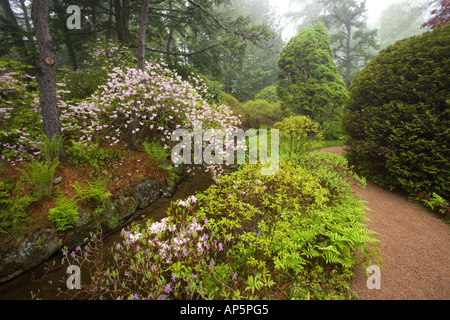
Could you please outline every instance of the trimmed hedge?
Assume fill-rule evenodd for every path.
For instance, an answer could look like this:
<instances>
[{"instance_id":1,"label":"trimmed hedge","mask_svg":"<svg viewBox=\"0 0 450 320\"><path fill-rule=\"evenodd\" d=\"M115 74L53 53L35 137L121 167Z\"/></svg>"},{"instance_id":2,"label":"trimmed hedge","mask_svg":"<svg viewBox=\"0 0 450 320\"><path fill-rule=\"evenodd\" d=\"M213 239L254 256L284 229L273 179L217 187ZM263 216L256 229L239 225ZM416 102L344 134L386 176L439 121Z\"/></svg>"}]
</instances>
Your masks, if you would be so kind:
<instances>
[{"instance_id":1,"label":"trimmed hedge","mask_svg":"<svg viewBox=\"0 0 450 320\"><path fill-rule=\"evenodd\" d=\"M420 35L400 41L384 50L357 75L350 89L351 99L346 105L343 126L347 139L349 161L359 168L360 173L368 177L375 182L390 189L401 189L415 196L419 190L427 194L437 193L446 199L450 198L450 109L450 26L446 25Z\"/></svg>"}]
</instances>

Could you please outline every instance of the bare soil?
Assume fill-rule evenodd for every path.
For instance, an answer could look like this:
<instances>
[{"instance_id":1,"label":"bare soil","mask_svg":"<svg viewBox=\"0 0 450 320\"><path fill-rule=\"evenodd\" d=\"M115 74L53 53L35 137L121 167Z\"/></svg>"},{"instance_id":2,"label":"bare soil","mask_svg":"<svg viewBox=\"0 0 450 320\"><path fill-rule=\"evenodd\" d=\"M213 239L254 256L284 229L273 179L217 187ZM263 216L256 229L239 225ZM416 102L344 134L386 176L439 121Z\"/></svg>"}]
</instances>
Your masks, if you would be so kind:
<instances>
[{"instance_id":1,"label":"bare soil","mask_svg":"<svg viewBox=\"0 0 450 320\"><path fill-rule=\"evenodd\" d=\"M381 289L368 289L367 284L368 277L363 266L356 268L355 275L351 286L361 300L450 300L450 275L448 271L450 266L450 226L432 212L419 204L407 200L406 196L388 191L367 180L367 186L363 189L356 185L352 186L353 193L367 202L366 206L370 209L365 212L370 221L366 223L368 228L378 233L380 241L380 252L384 262L381 266ZM327 152L338 153L346 152L343 147L330 147L322 150Z\"/></svg>"}]
</instances>

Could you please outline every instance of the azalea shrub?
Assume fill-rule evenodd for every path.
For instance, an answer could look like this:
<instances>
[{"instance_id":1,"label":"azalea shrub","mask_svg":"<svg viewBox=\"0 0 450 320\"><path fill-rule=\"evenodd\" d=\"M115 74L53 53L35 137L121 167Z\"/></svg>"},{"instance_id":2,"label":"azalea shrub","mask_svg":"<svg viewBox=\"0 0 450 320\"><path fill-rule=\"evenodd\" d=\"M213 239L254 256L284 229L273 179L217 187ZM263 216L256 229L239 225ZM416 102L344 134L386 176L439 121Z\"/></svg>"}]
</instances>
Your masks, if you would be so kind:
<instances>
[{"instance_id":1,"label":"azalea shrub","mask_svg":"<svg viewBox=\"0 0 450 320\"><path fill-rule=\"evenodd\" d=\"M112 146L126 142L130 132L140 141L150 137L159 141L166 150L170 150L178 142L172 141L171 136L174 130L182 128L193 133L195 126L201 123L203 131L210 129L222 130L223 134L234 131L239 124L239 120L227 105L211 105L199 92L207 92L207 88L199 84L196 88L172 71L166 68L163 62L146 62L144 71L133 68L114 68L109 75L107 83L99 87L99 90L88 99L72 105L67 105L60 117L66 120L63 129L70 136L79 138L76 142L101 141ZM204 140L204 148L214 142L214 136Z\"/></svg>"},{"instance_id":2,"label":"azalea shrub","mask_svg":"<svg viewBox=\"0 0 450 320\"><path fill-rule=\"evenodd\" d=\"M38 141L42 140L42 120L40 114L39 99L37 91L37 82L34 76L29 75L28 71L32 69L32 66L23 65L13 61L0 61L0 126L2 129L0 136L0 144L1 160L5 159L9 160L14 159L20 161L31 156L38 156L40 153Z\"/></svg>"},{"instance_id":3,"label":"azalea shrub","mask_svg":"<svg viewBox=\"0 0 450 320\"><path fill-rule=\"evenodd\" d=\"M133 62L133 57L126 48L112 44L92 46L89 52L90 60L83 63L87 66L76 73L59 69L57 85L58 109L65 141L87 145L92 143L102 145L108 144L113 147L119 144L126 144L130 135L135 135L139 143L150 137L154 140L158 140L167 151L179 142L171 141L171 135L174 130L181 128L194 132L194 125L201 123L204 131L213 128L225 134L234 130L240 125L240 120L227 105L214 103L206 85L207 81L194 74L187 76L185 80L161 61L146 61L144 70L138 70ZM3 159L10 161L33 159L40 157L39 145L42 138L42 125L36 81L17 66L10 63L0 69L4 74L0 79L0 93L7 98L0 102L0 123L6 127L0 139ZM215 139L212 135L209 139L205 139L203 147L214 144ZM220 173L220 165L210 165L208 170Z\"/></svg>"},{"instance_id":4,"label":"azalea shrub","mask_svg":"<svg viewBox=\"0 0 450 320\"><path fill-rule=\"evenodd\" d=\"M98 242L64 255L70 264L81 265L88 262L91 279L90 283L84 283L80 290L65 291L71 298L110 299L342 299L354 297L348 285L354 266L359 263L373 263L377 258L376 251L368 245L376 245L378 241L372 232L365 228L364 206L361 201L351 195L349 183L352 178L345 159L330 169L323 155L309 154L314 164L307 168L306 163L283 164L277 174L272 176L262 175L257 165L247 165L233 174L221 176L210 189L189 198L172 202L167 212L167 217L159 221L148 221L146 225L137 224L122 232L123 239L113 244L110 250L114 262L100 261L97 256L107 251ZM337 175L341 177L338 183L331 179ZM321 174L313 174L310 170L319 170Z\"/></svg>"}]
</instances>

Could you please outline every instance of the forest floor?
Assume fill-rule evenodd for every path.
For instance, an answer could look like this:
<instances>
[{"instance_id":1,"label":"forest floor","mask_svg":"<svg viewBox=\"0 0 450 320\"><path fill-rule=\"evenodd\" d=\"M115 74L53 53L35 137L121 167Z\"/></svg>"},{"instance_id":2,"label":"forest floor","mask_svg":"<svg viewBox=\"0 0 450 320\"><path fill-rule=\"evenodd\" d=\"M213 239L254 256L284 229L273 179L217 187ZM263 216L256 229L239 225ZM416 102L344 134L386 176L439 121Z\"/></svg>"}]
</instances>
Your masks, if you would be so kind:
<instances>
[{"instance_id":1,"label":"forest floor","mask_svg":"<svg viewBox=\"0 0 450 320\"><path fill-rule=\"evenodd\" d=\"M383 259L381 267L381 288L369 290L367 286L368 277L362 266L357 268L351 287L358 295L360 300L450 300L450 275L448 271L450 264L450 226L432 212L419 204L407 200L406 196L388 191L376 185L368 180L364 190L356 184L352 185L353 193L367 202L365 206L371 209L366 211L366 216L371 220L367 222L367 227L379 234L380 244L380 253ZM332 147L323 149L323 151L341 154L345 152L344 147Z\"/></svg>"}]
</instances>

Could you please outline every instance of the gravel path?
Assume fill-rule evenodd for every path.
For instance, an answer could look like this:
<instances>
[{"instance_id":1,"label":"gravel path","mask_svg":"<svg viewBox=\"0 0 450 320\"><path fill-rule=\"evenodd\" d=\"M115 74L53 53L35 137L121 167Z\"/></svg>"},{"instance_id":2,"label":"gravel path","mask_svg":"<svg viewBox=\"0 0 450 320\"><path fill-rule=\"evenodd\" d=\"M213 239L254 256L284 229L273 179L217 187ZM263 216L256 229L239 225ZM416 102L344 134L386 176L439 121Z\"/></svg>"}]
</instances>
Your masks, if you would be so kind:
<instances>
[{"instance_id":1,"label":"gravel path","mask_svg":"<svg viewBox=\"0 0 450 320\"><path fill-rule=\"evenodd\" d=\"M367 276L363 267L355 269L355 277L351 285L361 300L450 300L450 277L449 273L450 261L450 226L424 207L409 201L405 197L386 190L368 181L364 190L356 185L352 188L355 195L368 202L366 206L371 209L365 213L370 220L367 224L368 228L380 234L380 249L383 260L381 267L381 289L367 289ZM344 151L343 147L333 147L322 150L329 152L340 153Z\"/></svg>"}]
</instances>

